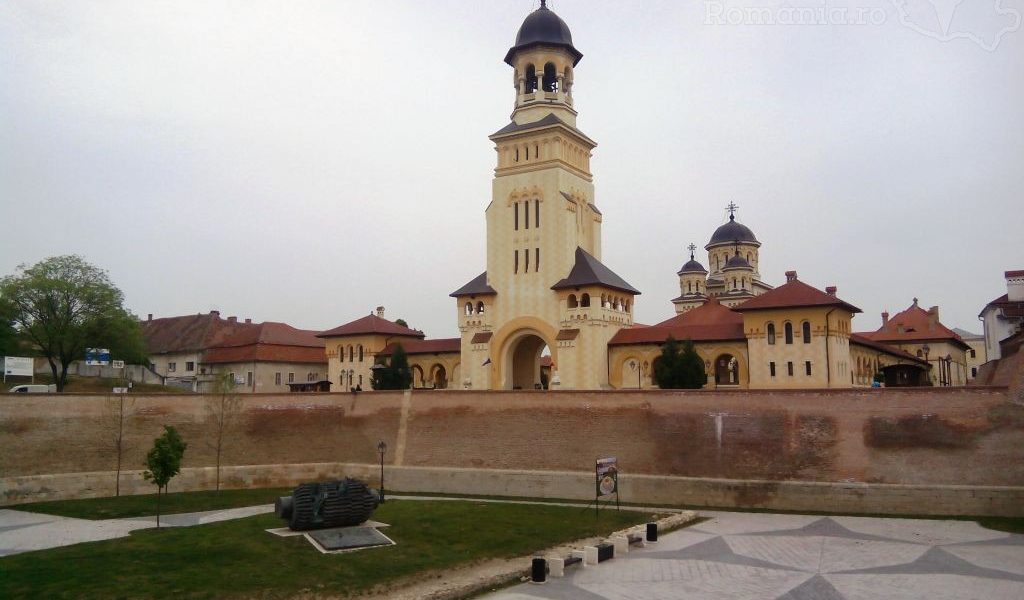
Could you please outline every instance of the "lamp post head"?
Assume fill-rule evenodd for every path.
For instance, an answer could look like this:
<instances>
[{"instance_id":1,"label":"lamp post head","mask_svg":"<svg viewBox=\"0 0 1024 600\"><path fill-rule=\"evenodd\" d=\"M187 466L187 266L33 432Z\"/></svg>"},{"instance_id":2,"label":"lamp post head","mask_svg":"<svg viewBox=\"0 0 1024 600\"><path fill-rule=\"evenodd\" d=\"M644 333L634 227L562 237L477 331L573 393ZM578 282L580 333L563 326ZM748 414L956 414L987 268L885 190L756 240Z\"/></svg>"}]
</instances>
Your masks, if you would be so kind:
<instances>
[{"instance_id":1,"label":"lamp post head","mask_svg":"<svg viewBox=\"0 0 1024 600\"><path fill-rule=\"evenodd\" d=\"M387 448L387 444L382 440L378 442L377 448L378 452L382 455L386 453Z\"/></svg>"}]
</instances>

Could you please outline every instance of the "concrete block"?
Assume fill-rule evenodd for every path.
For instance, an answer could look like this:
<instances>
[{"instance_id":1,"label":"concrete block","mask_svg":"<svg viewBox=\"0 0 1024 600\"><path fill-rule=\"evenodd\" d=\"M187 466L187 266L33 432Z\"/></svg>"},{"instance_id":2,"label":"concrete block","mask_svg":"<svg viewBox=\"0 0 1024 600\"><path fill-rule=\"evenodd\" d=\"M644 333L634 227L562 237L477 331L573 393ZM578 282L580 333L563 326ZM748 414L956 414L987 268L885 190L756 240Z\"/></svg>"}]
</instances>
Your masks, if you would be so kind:
<instances>
[{"instance_id":1,"label":"concrete block","mask_svg":"<svg viewBox=\"0 0 1024 600\"><path fill-rule=\"evenodd\" d=\"M584 559L583 564L587 566L596 565L599 563L598 557L598 548L595 546L585 546L584 549Z\"/></svg>"},{"instance_id":2,"label":"concrete block","mask_svg":"<svg viewBox=\"0 0 1024 600\"><path fill-rule=\"evenodd\" d=\"M565 563L565 559L558 557L547 557L547 561L550 577L564 577Z\"/></svg>"},{"instance_id":3,"label":"concrete block","mask_svg":"<svg viewBox=\"0 0 1024 600\"><path fill-rule=\"evenodd\" d=\"M625 536L612 536L608 541L613 545L615 558L628 554L629 550L629 539Z\"/></svg>"}]
</instances>

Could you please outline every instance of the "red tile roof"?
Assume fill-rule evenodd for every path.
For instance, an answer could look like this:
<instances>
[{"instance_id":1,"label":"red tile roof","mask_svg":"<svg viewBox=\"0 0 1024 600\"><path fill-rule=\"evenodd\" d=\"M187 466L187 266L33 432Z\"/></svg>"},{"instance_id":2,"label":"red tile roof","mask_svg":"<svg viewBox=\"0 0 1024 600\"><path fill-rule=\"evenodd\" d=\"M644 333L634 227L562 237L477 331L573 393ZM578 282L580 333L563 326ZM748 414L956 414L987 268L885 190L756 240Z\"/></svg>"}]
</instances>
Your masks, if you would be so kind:
<instances>
[{"instance_id":1,"label":"red tile roof","mask_svg":"<svg viewBox=\"0 0 1024 600\"><path fill-rule=\"evenodd\" d=\"M449 338L445 339L421 340L410 339L388 344L378 355L390 356L394 351L397 345L400 344L408 355L436 354L445 353L461 353L461 338Z\"/></svg>"},{"instance_id":2,"label":"red tile roof","mask_svg":"<svg viewBox=\"0 0 1024 600\"><path fill-rule=\"evenodd\" d=\"M421 339L425 336L423 332L407 328L371 313L370 315L360 318L335 328L318 334L317 337L323 338L372 334L379 334L389 336L403 336Z\"/></svg>"},{"instance_id":3,"label":"red tile roof","mask_svg":"<svg viewBox=\"0 0 1024 600\"><path fill-rule=\"evenodd\" d=\"M1004 277L1019 277L1024 276L1024 270L1013 270L1011 271L1007 271L1004 273Z\"/></svg>"},{"instance_id":4,"label":"red tile roof","mask_svg":"<svg viewBox=\"0 0 1024 600\"><path fill-rule=\"evenodd\" d=\"M875 341L867 337L863 334L851 333L849 343L867 347L907 360L912 361L927 366L928 362L894 346Z\"/></svg>"},{"instance_id":5,"label":"red tile roof","mask_svg":"<svg viewBox=\"0 0 1024 600\"><path fill-rule=\"evenodd\" d=\"M1024 301L1010 301L1008 298L1008 294L1003 294L1003 295L987 304L986 308L990 307L999 308L1005 317L1024 317Z\"/></svg>"},{"instance_id":6,"label":"red tile roof","mask_svg":"<svg viewBox=\"0 0 1024 600\"><path fill-rule=\"evenodd\" d=\"M956 333L946 327L938 320L937 316L919 306L916 301L910 307L892 317L875 332L861 332L860 335L871 340L880 342L911 343L921 341L948 341L969 350L969 347Z\"/></svg>"},{"instance_id":7,"label":"red tile roof","mask_svg":"<svg viewBox=\"0 0 1024 600\"><path fill-rule=\"evenodd\" d=\"M745 340L742 315L722 305L714 298L703 305L653 326L636 326L619 330L609 342L609 345L648 344L662 344L671 336L676 340L711 341Z\"/></svg>"},{"instance_id":8,"label":"red tile roof","mask_svg":"<svg viewBox=\"0 0 1024 600\"><path fill-rule=\"evenodd\" d=\"M222 319L217 311L210 313L148 320L141 323L144 338L150 354L158 354L188 352L198 352L222 342L229 337L242 331L256 329L259 325Z\"/></svg>"},{"instance_id":9,"label":"red tile roof","mask_svg":"<svg viewBox=\"0 0 1024 600\"><path fill-rule=\"evenodd\" d=\"M326 363L325 342L317 337L317 332L297 329L283 323L266 322L259 324L251 325L235 332L205 351L201 363L208 364L246 362L283 362L306 363Z\"/></svg>"},{"instance_id":10,"label":"red tile roof","mask_svg":"<svg viewBox=\"0 0 1024 600\"><path fill-rule=\"evenodd\" d=\"M836 297L794 278L785 284L766 292L747 301L733 309L740 312L756 310L778 309L796 307L839 306L853 313L861 313L860 309Z\"/></svg>"}]
</instances>

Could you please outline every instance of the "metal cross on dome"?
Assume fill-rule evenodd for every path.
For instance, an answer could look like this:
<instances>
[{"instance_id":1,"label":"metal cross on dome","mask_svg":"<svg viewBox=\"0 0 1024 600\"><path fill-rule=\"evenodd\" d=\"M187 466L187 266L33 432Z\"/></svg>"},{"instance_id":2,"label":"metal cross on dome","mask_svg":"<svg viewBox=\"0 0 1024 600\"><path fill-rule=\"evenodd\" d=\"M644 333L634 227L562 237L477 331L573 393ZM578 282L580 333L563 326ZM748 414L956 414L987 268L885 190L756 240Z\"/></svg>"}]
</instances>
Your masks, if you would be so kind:
<instances>
[{"instance_id":1,"label":"metal cross on dome","mask_svg":"<svg viewBox=\"0 0 1024 600\"><path fill-rule=\"evenodd\" d=\"M730 202L728 206L726 208L730 213L730 219L734 219L734 214L739 207L739 206L734 203L735 202Z\"/></svg>"},{"instance_id":2,"label":"metal cross on dome","mask_svg":"<svg viewBox=\"0 0 1024 600\"><path fill-rule=\"evenodd\" d=\"M695 244L691 243L688 247L690 251L691 255L691 260L694 260L696 247Z\"/></svg>"}]
</instances>

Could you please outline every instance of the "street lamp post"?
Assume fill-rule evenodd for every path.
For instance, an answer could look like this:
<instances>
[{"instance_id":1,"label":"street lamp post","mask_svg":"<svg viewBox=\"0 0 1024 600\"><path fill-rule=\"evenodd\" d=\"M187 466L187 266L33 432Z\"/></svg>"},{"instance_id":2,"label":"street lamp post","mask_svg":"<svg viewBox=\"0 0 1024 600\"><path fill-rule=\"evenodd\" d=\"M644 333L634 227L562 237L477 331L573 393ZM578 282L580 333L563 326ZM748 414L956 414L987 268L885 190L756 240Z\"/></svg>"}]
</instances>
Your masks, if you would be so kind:
<instances>
[{"instance_id":1,"label":"street lamp post","mask_svg":"<svg viewBox=\"0 0 1024 600\"><path fill-rule=\"evenodd\" d=\"M929 382L931 381L930 365L929 356L930 348L928 344L923 344L922 349L926 363L929 365L929 371L927 375Z\"/></svg>"},{"instance_id":2,"label":"street lamp post","mask_svg":"<svg viewBox=\"0 0 1024 600\"><path fill-rule=\"evenodd\" d=\"M380 455L380 474L379 503L383 504L385 501L384 474L384 458L387 448L387 444L381 439L376 447Z\"/></svg>"}]
</instances>

